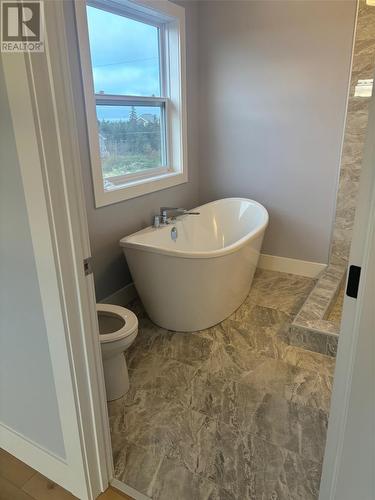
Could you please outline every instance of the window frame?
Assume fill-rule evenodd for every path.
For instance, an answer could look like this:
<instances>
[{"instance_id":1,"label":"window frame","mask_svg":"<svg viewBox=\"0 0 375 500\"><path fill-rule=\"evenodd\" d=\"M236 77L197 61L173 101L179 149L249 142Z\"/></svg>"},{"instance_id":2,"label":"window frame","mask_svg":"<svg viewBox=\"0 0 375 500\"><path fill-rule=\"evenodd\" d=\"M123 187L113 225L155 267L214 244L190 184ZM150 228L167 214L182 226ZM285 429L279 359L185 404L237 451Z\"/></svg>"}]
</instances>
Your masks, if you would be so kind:
<instances>
[{"instance_id":1,"label":"window frame","mask_svg":"<svg viewBox=\"0 0 375 500\"><path fill-rule=\"evenodd\" d=\"M82 74L88 136L95 203L97 208L188 182L187 157L185 78L185 14L183 8L166 0L89 0L75 3L77 28ZM160 97L101 94L95 94L90 51L86 7L87 5L155 26L159 29ZM99 143L99 134L96 111L96 105L117 105L140 105L155 106L161 109L162 150L163 160L162 165L142 172L113 177L103 177ZM104 179L114 185L104 189Z\"/></svg>"}]
</instances>

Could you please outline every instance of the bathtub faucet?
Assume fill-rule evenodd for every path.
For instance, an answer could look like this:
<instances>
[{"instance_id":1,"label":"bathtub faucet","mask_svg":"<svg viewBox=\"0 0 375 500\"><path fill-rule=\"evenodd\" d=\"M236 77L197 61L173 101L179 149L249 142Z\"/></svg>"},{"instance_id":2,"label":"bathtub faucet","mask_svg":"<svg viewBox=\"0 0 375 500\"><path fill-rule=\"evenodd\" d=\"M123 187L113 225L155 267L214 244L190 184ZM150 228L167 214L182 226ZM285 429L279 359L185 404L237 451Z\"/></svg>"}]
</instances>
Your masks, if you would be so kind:
<instances>
[{"instance_id":1,"label":"bathtub faucet","mask_svg":"<svg viewBox=\"0 0 375 500\"><path fill-rule=\"evenodd\" d=\"M198 212L191 212L183 208L165 207L161 207L160 209L161 223L164 224L168 224L169 222L169 218L174 219L179 215L200 215L200 213Z\"/></svg>"}]
</instances>

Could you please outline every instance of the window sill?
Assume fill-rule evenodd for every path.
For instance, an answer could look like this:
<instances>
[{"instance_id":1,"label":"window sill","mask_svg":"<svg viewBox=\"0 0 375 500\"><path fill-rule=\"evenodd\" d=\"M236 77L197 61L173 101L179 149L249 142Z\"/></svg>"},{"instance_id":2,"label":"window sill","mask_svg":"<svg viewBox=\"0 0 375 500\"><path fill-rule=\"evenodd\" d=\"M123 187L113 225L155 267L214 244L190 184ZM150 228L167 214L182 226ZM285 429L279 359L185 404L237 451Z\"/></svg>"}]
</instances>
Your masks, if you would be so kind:
<instances>
[{"instance_id":1,"label":"window sill","mask_svg":"<svg viewBox=\"0 0 375 500\"><path fill-rule=\"evenodd\" d=\"M146 179L139 179L121 186L114 187L113 189L106 191L103 188L99 191L95 189L96 208L97 208L124 201L164 189L188 182L187 172L175 172L171 173L159 175Z\"/></svg>"}]
</instances>

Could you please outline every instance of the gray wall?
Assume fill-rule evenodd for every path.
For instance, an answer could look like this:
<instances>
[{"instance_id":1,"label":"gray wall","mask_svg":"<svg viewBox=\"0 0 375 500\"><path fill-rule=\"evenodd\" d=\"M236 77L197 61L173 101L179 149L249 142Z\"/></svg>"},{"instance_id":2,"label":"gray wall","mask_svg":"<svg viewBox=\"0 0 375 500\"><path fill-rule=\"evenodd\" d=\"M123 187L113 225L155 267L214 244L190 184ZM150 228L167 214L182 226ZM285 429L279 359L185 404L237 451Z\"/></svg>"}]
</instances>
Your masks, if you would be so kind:
<instances>
[{"instance_id":1,"label":"gray wall","mask_svg":"<svg viewBox=\"0 0 375 500\"><path fill-rule=\"evenodd\" d=\"M264 253L320 262L327 262L335 202L355 14L355 1L232 1L192 1L178 2L186 7L188 140L189 183L124 202L97 209L94 204L80 71L78 63L72 2L65 2L72 29L70 53L76 81L75 86L86 202L97 295L99 301L131 281L118 241L122 237L150 224L152 216L164 204L192 207L200 203L227 196L244 196L256 199L268 208L271 218L263 249Z\"/></svg>"},{"instance_id":2,"label":"gray wall","mask_svg":"<svg viewBox=\"0 0 375 500\"><path fill-rule=\"evenodd\" d=\"M0 244L0 421L18 433L22 434L42 447L63 458L65 454L53 376L39 288L22 184L12 128L1 63L0 61Z\"/></svg>"},{"instance_id":3,"label":"gray wall","mask_svg":"<svg viewBox=\"0 0 375 500\"><path fill-rule=\"evenodd\" d=\"M264 204L270 212L270 222L262 252L274 255L327 263L336 193L355 15L355 1L233 1L204 1L200 3L199 18L200 52L200 201L204 202L227 196L243 196L253 198Z\"/></svg>"},{"instance_id":4,"label":"gray wall","mask_svg":"<svg viewBox=\"0 0 375 500\"><path fill-rule=\"evenodd\" d=\"M178 2L186 7L187 67L187 102L189 182L185 184L116 204L96 209L94 199L88 149L88 142L86 130L80 69L77 64L77 42L73 27L73 11L71 2L65 4L72 28L70 54L76 80L76 103L80 134L81 155L87 212L96 288L97 300L101 300L122 287L131 281L124 257L118 243L121 238L150 224L154 213L158 213L160 206L166 205L190 208L197 205L198 201L198 106L197 9L196 1Z\"/></svg>"}]
</instances>

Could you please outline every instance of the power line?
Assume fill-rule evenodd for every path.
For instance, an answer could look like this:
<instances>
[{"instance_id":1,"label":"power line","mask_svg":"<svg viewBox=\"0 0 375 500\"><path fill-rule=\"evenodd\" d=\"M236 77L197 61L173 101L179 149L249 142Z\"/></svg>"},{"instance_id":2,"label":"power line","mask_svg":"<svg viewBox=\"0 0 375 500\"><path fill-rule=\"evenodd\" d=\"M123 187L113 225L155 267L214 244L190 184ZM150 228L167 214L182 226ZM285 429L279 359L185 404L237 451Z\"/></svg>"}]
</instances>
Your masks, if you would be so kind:
<instances>
[{"instance_id":1,"label":"power line","mask_svg":"<svg viewBox=\"0 0 375 500\"><path fill-rule=\"evenodd\" d=\"M126 61L126 60L116 62L106 63L107 64L94 65L94 68L101 67L117 65L122 64L127 64L137 62L152 60L159 59L156 57L152 57L148 58L144 58L131 60Z\"/></svg>"}]
</instances>

